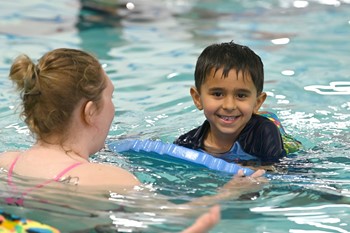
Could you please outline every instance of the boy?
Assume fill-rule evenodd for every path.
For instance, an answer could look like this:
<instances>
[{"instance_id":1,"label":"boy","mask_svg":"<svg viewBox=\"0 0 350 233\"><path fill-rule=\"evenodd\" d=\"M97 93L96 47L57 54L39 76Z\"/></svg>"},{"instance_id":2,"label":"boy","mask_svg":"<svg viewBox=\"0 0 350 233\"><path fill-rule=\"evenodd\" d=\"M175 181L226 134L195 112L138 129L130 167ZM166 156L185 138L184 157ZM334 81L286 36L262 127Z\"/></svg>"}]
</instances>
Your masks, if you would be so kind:
<instances>
[{"instance_id":1,"label":"boy","mask_svg":"<svg viewBox=\"0 0 350 233\"><path fill-rule=\"evenodd\" d=\"M195 72L195 87L191 87L190 91L194 104L199 110L203 110L206 119L203 125L186 133L178 138L174 143L192 149L205 151L213 156L221 158L229 162L237 162L245 164L244 162L250 160L257 161L262 165L267 165L277 162L286 155L283 145L282 138L278 128L273 122L266 118L257 114L259 109L266 99L266 94L263 90L264 77L263 64L259 56L254 53L250 48L231 42L228 43L214 44L204 49L197 61Z\"/></svg>"}]
</instances>

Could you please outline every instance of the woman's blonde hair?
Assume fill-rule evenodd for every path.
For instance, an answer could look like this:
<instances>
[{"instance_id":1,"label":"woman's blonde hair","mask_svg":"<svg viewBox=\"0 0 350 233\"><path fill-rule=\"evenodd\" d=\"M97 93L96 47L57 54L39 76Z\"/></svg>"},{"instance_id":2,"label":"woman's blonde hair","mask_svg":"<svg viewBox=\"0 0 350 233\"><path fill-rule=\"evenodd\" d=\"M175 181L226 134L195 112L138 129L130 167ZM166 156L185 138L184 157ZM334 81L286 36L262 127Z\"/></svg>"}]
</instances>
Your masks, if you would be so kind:
<instances>
[{"instance_id":1,"label":"woman's blonde hair","mask_svg":"<svg viewBox=\"0 0 350 233\"><path fill-rule=\"evenodd\" d=\"M23 109L21 115L32 133L35 135L38 140L44 140L53 135L61 135L61 144L64 139L70 126L72 114L80 101L84 99L95 102L99 108L100 106L101 93L106 88L106 81L102 73L102 67L96 58L86 52L74 49L60 48L47 53L35 64L28 56L24 55L17 57L11 67L9 77L16 85L21 94Z\"/></svg>"}]
</instances>

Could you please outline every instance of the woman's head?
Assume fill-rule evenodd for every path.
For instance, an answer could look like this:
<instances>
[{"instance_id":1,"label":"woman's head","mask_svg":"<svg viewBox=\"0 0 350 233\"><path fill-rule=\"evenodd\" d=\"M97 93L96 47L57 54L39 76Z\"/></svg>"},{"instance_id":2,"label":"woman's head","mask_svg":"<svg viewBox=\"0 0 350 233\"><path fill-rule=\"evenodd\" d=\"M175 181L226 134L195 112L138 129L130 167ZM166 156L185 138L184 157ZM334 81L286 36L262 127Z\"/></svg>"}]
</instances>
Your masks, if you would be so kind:
<instances>
[{"instance_id":1,"label":"woman's head","mask_svg":"<svg viewBox=\"0 0 350 233\"><path fill-rule=\"evenodd\" d=\"M23 108L22 115L31 132L35 134L38 140L45 140L51 136L62 135L60 144L64 141L70 125L73 112L82 100L93 101L99 109L101 103L101 94L107 84L100 64L96 58L89 54L80 50L61 48L47 53L35 64L28 56L24 55L18 56L12 65L10 72L10 78L16 85L21 94Z\"/></svg>"}]
</instances>

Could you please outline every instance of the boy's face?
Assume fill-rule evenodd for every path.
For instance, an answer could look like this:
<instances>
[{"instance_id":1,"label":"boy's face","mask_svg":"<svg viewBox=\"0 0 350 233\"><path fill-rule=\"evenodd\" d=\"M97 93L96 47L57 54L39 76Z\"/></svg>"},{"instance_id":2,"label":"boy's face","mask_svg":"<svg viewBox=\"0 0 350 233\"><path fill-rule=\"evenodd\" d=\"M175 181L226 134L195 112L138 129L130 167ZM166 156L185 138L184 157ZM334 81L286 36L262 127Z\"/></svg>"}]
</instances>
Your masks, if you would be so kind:
<instances>
[{"instance_id":1,"label":"boy's face","mask_svg":"<svg viewBox=\"0 0 350 233\"><path fill-rule=\"evenodd\" d=\"M220 69L214 74L214 69L212 69L210 75L206 77L206 79L199 90L193 87L191 89L191 95L196 106L199 110L203 110L206 118L210 124L210 134L218 139L230 137L230 139L236 140L238 136L247 123L251 118L252 114L257 112L265 100L266 98L266 93L261 93L258 97L256 88L251 78L250 74L246 73L244 77L242 72L236 73L236 70L232 69L229 73L227 78L222 76L222 69Z\"/></svg>"}]
</instances>

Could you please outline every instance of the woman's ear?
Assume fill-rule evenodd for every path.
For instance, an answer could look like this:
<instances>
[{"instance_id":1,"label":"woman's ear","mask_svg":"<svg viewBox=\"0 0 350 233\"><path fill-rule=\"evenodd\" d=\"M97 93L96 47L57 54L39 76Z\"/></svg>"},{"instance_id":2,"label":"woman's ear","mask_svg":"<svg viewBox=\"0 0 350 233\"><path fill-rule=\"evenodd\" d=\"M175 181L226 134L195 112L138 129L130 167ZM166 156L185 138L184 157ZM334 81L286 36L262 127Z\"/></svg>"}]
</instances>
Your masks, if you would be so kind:
<instances>
[{"instance_id":1,"label":"woman's ear","mask_svg":"<svg viewBox=\"0 0 350 233\"><path fill-rule=\"evenodd\" d=\"M94 120L94 116L97 110L95 102L89 101L84 105L83 104L82 114L82 118L84 122L88 125L92 125Z\"/></svg>"},{"instance_id":2,"label":"woman's ear","mask_svg":"<svg viewBox=\"0 0 350 233\"><path fill-rule=\"evenodd\" d=\"M200 95L198 91L195 87L191 87L190 92L191 95L194 103L197 108L197 109L202 110L203 108Z\"/></svg>"},{"instance_id":3,"label":"woman's ear","mask_svg":"<svg viewBox=\"0 0 350 233\"><path fill-rule=\"evenodd\" d=\"M267 96L265 92L263 92L257 97L255 106L254 107L254 113L257 113L264 102L266 100Z\"/></svg>"}]
</instances>

